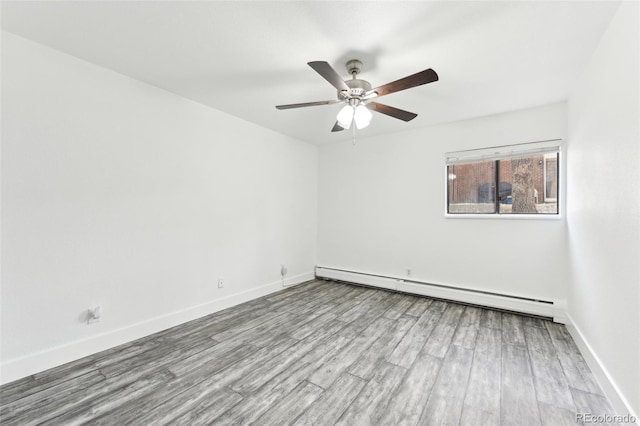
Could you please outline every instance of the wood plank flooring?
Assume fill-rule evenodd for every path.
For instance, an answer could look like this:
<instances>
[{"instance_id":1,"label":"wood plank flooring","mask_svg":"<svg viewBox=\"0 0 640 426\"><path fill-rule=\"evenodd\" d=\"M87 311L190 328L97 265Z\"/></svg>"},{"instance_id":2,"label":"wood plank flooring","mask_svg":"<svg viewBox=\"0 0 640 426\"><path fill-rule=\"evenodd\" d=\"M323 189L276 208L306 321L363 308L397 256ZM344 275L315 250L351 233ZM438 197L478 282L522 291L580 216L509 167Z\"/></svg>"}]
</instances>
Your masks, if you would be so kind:
<instances>
[{"instance_id":1,"label":"wood plank flooring","mask_svg":"<svg viewBox=\"0 0 640 426\"><path fill-rule=\"evenodd\" d=\"M438 300L325 281L313 281L211 315L0 387L0 422L4 425L165 425L245 424L268 425L457 425L574 425L577 413L615 414L564 326L552 322Z\"/></svg>"}]
</instances>

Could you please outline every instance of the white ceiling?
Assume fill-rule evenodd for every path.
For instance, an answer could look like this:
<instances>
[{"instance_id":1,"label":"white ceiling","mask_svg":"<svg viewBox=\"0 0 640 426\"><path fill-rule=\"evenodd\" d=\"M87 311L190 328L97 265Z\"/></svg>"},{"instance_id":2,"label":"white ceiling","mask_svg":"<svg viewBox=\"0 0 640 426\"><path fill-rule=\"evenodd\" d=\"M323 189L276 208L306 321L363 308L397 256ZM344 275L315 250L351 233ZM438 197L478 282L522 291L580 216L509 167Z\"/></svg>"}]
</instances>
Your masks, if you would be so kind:
<instances>
[{"instance_id":1,"label":"white ceiling","mask_svg":"<svg viewBox=\"0 0 640 426\"><path fill-rule=\"evenodd\" d=\"M441 81L379 98L380 102L420 114L409 124L377 113L371 125L359 133L363 137L557 102L567 99L573 81L578 77L620 3L616 2L526 2L487 1L483 2L317 1L277 2L258 1L196 2L174 1L124 1L114 2L76 1L18 2L2 1L2 28L8 31L170 91L295 138L319 144L351 138L350 132L330 133L340 104L279 111L274 105L334 99L337 91L305 63L310 61L327 60L346 80L345 62L354 57L365 62L360 77L377 86L430 67L437 71Z\"/></svg>"}]
</instances>

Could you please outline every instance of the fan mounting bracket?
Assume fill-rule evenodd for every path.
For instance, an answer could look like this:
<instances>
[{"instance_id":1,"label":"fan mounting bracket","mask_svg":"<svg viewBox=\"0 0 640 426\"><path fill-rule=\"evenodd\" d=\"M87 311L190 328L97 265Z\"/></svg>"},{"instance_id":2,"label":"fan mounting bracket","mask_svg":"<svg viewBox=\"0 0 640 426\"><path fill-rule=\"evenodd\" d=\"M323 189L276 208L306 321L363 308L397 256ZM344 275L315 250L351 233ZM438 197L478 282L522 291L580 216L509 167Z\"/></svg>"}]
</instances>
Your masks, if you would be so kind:
<instances>
[{"instance_id":1,"label":"fan mounting bracket","mask_svg":"<svg viewBox=\"0 0 640 426\"><path fill-rule=\"evenodd\" d=\"M359 74L362 68L362 63L361 61L356 59L352 59L347 62L346 65L347 70L350 75L355 75Z\"/></svg>"}]
</instances>

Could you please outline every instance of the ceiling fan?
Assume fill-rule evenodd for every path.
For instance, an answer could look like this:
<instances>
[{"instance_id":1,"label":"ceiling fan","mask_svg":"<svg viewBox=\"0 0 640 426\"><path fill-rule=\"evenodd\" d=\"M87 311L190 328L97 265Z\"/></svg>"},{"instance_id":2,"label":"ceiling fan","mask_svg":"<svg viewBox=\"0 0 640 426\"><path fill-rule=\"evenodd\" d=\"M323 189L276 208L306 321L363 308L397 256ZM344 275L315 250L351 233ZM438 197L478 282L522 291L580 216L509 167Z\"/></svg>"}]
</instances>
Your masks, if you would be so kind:
<instances>
[{"instance_id":1,"label":"ceiling fan","mask_svg":"<svg viewBox=\"0 0 640 426\"><path fill-rule=\"evenodd\" d=\"M337 115L337 120L331 131L335 132L350 128L353 123L357 129L361 129L369 125L372 117L371 110L408 122L415 118L417 114L376 102L371 99L437 81L439 76L433 69L427 69L414 74L372 89L371 85L368 81L356 78L362 67L362 62L356 59L347 62L346 67L353 79L345 80L325 61L311 61L307 64L337 89L337 100L320 101L294 104L279 105L275 107L280 110L322 105L341 103L345 104Z\"/></svg>"}]
</instances>

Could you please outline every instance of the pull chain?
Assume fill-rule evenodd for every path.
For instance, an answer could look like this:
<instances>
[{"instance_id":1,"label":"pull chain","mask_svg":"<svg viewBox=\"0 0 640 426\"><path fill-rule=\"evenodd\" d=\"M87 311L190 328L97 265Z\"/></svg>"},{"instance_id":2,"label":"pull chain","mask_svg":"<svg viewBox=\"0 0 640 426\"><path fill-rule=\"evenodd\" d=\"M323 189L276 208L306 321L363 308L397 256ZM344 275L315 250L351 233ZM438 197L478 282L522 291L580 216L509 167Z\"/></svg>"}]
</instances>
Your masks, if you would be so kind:
<instances>
[{"instance_id":1,"label":"pull chain","mask_svg":"<svg viewBox=\"0 0 640 426\"><path fill-rule=\"evenodd\" d=\"M351 128L352 126L352 144L355 148L356 138L356 129L355 122L352 118ZM358 70L354 69L352 72L352 80L356 80L356 77L358 73Z\"/></svg>"},{"instance_id":2,"label":"pull chain","mask_svg":"<svg viewBox=\"0 0 640 426\"><path fill-rule=\"evenodd\" d=\"M352 145L355 146L356 140L356 128L355 123L352 123Z\"/></svg>"}]
</instances>

